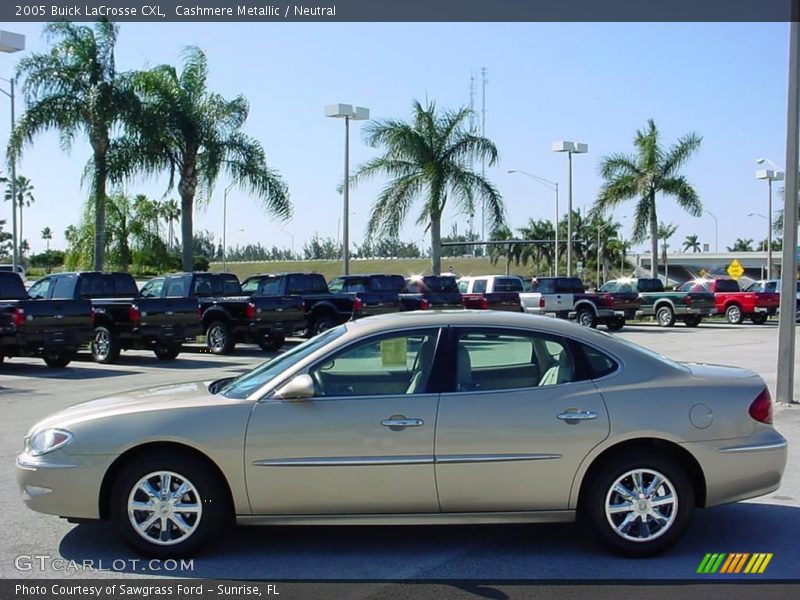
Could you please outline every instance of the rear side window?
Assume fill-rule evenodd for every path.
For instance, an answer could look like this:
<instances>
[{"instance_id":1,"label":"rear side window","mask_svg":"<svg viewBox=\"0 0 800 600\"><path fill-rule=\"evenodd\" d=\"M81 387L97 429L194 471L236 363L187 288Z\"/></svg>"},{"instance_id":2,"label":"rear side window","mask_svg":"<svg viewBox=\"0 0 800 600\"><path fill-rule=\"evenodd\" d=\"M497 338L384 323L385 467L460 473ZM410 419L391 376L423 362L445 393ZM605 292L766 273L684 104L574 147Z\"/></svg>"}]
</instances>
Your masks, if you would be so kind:
<instances>
[{"instance_id":1,"label":"rear side window","mask_svg":"<svg viewBox=\"0 0 800 600\"><path fill-rule=\"evenodd\" d=\"M344 292L363 292L367 290L366 281L362 279L351 279L345 283L344 288Z\"/></svg>"},{"instance_id":2,"label":"rear side window","mask_svg":"<svg viewBox=\"0 0 800 600\"><path fill-rule=\"evenodd\" d=\"M60 277L55 280L51 297L54 299L71 299L73 292L74 282L72 277Z\"/></svg>"},{"instance_id":3,"label":"rear side window","mask_svg":"<svg viewBox=\"0 0 800 600\"><path fill-rule=\"evenodd\" d=\"M590 371L592 379L596 379L614 372L618 366L616 362L608 356L595 348L581 344L580 347L583 353Z\"/></svg>"},{"instance_id":4,"label":"rear side window","mask_svg":"<svg viewBox=\"0 0 800 600\"><path fill-rule=\"evenodd\" d=\"M282 287L283 277L268 277L262 280L262 287L261 294L265 295L270 296L280 295L282 291ZM292 293L290 290L288 293Z\"/></svg>"},{"instance_id":5,"label":"rear side window","mask_svg":"<svg viewBox=\"0 0 800 600\"><path fill-rule=\"evenodd\" d=\"M721 279L716 281L716 292L739 292L740 290L738 283L733 280L729 280Z\"/></svg>"},{"instance_id":6,"label":"rear side window","mask_svg":"<svg viewBox=\"0 0 800 600\"><path fill-rule=\"evenodd\" d=\"M563 278L557 280L556 291L560 293L582 293L585 291L582 282L579 278Z\"/></svg>"},{"instance_id":7,"label":"rear side window","mask_svg":"<svg viewBox=\"0 0 800 600\"><path fill-rule=\"evenodd\" d=\"M88 274L80 276L78 282L77 296L81 298L107 298L116 296L115 291L114 280L110 275L104 274ZM138 289L137 292L131 295L138 295Z\"/></svg>"},{"instance_id":8,"label":"rear side window","mask_svg":"<svg viewBox=\"0 0 800 600\"><path fill-rule=\"evenodd\" d=\"M522 292L523 290L522 280L518 278L514 277L512 278L495 278L494 283L494 292Z\"/></svg>"},{"instance_id":9,"label":"rear side window","mask_svg":"<svg viewBox=\"0 0 800 600\"><path fill-rule=\"evenodd\" d=\"M135 281L132 276L126 273L112 273L111 277L113 281L114 293L115 296L128 297L137 296L139 292L139 289Z\"/></svg>"},{"instance_id":10,"label":"rear side window","mask_svg":"<svg viewBox=\"0 0 800 600\"><path fill-rule=\"evenodd\" d=\"M187 296L186 284L188 280L184 277L178 277L176 278L169 278L167 288L166 297L183 297Z\"/></svg>"},{"instance_id":11,"label":"rear side window","mask_svg":"<svg viewBox=\"0 0 800 600\"><path fill-rule=\"evenodd\" d=\"M229 296L242 294L242 289L240 283L237 278L228 276L223 279L223 295Z\"/></svg>"},{"instance_id":12,"label":"rear side window","mask_svg":"<svg viewBox=\"0 0 800 600\"><path fill-rule=\"evenodd\" d=\"M327 283L321 274L296 274L289 276L288 287L288 294L295 294L324 293L328 292Z\"/></svg>"},{"instance_id":13,"label":"rear side window","mask_svg":"<svg viewBox=\"0 0 800 600\"><path fill-rule=\"evenodd\" d=\"M662 282L658 279L637 279L637 285L638 291L643 292L659 292L664 290Z\"/></svg>"},{"instance_id":14,"label":"rear side window","mask_svg":"<svg viewBox=\"0 0 800 600\"><path fill-rule=\"evenodd\" d=\"M480 294L486 292L487 286L487 279L476 279L473 284L473 293Z\"/></svg>"}]
</instances>

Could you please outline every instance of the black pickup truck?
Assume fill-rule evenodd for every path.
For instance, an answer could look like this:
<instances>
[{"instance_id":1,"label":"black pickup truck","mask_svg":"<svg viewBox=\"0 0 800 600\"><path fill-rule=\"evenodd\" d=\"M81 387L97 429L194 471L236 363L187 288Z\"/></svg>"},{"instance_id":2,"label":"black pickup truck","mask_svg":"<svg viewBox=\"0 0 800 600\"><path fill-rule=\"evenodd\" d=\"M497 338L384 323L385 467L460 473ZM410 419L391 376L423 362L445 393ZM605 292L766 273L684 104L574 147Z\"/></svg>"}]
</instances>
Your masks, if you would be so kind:
<instances>
[{"instance_id":1,"label":"black pickup truck","mask_svg":"<svg viewBox=\"0 0 800 600\"><path fill-rule=\"evenodd\" d=\"M426 275L408 278L399 298L402 311L437 309L464 309L463 298L458 286L456 277L448 275Z\"/></svg>"},{"instance_id":2,"label":"black pickup truck","mask_svg":"<svg viewBox=\"0 0 800 600\"><path fill-rule=\"evenodd\" d=\"M113 363L118 359L121 351L129 349L151 349L159 360L173 360L181 351L183 342L200 334L197 302L192 299L141 297L135 281L129 273L76 272L52 274L37 281L29 290L30 297L37 300L53 300L76 299L90 301L94 312L94 336L89 348L95 361L104 364Z\"/></svg>"},{"instance_id":3,"label":"black pickup truck","mask_svg":"<svg viewBox=\"0 0 800 600\"><path fill-rule=\"evenodd\" d=\"M301 299L293 297L251 297L243 292L241 284L234 273L178 273L151 279L142 289L142 295L164 298L192 298L199 307L202 330L205 334L207 346L214 354L228 354L234 351L237 342L256 343L265 351L275 351L284 345L286 335L305 327L305 318Z\"/></svg>"},{"instance_id":4,"label":"black pickup truck","mask_svg":"<svg viewBox=\"0 0 800 600\"><path fill-rule=\"evenodd\" d=\"M384 274L368 274L366 275L347 275L334 278L328 284L329 291L333 293L348 294L362 301L362 316L371 316L400 311L399 294L405 285L405 279L402 275Z\"/></svg>"},{"instance_id":5,"label":"black pickup truck","mask_svg":"<svg viewBox=\"0 0 800 600\"><path fill-rule=\"evenodd\" d=\"M310 337L349 320L362 316L363 306L360 299L349 295L331 293L323 275L316 273L280 273L276 274L261 274L250 277L243 282L242 289L254 298L261 296L271 297L278 296L292 296L302 301L305 318L305 324L297 330L303 330Z\"/></svg>"},{"instance_id":6,"label":"black pickup truck","mask_svg":"<svg viewBox=\"0 0 800 600\"><path fill-rule=\"evenodd\" d=\"M65 367L73 358L81 345L92 340L93 316L91 303L87 300L60 300L38 301L30 300L19 274L11 272L0 272L0 365L5 357L20 356L40 356L49 367L58 368Z\"/></svg>"}]
</instances>

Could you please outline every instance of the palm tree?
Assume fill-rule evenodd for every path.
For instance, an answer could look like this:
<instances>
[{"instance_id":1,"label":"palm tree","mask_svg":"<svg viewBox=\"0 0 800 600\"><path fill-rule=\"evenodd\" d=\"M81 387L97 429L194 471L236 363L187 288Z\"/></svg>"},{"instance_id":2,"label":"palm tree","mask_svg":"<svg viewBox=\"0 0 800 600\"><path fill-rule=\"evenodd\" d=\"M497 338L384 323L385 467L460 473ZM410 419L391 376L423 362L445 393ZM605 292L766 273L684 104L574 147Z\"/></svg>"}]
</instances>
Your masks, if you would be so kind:
<instances>
[{"instance_id":1,"label":"palm tree","mask_svg":"<svg viewBox=\"0 0 800 600\"><path fill-rule=\"evenodd\" d=\"M633 241L639 243L648 237L648 229L651 242L651 277L656 277L658 268L658 223L656 199L659 194L675 197L679 206L696 218L702 214L702 205L696 191L679 171L693 153L699 148L702 138L693 132L682 137L666 151L660 144L660 133L651 118L645 130L638 130L634 142L637 153L633 155L617 153L605 157L601 160L600 173L605 181L596 202L596 209L603 212L633 198L637 199L633 230Z\"/></svg>"},{"instance_id":2,"label":"palm tree","mask_svg":"<svg viewBox=\"0 0 800 600\"><path fill-rule=\"evenodd\" d=\"M162 65L134 76L133 85L141 100L141 111L126 130L127 136L113 143L111 152L114 178L125 179L140 171L153 175L165 169L169 172L168 191L173 189L177 177L177 189L181 199L182 265L185 270L192 270L193 214L196 196L200 193L202 199L208 200L221 171L225 171L232 181L260 200L267 212L286 220L292 212L286 185L278 174L267 166L264 149L258 141L246 135L242 130L249 113L249 105L242 95L230 100L208 90L208 67L206 55L198 47L185 49L183 71L179 74L173 66Z\"/></svg>"},{"instance_id":3,"label":"palm tree","mask_svg":"<svg viewBox=\"0 0 800 600\"><path fill-rule=\"evenodd\" d=\"M161 216L167 223L168 229L168 248L171 250L173 246L174 238L174 223L179 220L181 213L180 208L174 198L161 203L159 208Z\"/></svg>"},{"instance_id":4,"label":"palm tree","mask_svg":"<svg viewBox=\"0 0 800 600\"><path fill-rule=\"evenodd\" d=\"M104 265L106 184L108 176L108 153L112 128L135 112L136 97L129 91L127 75L116 73L114 54L118 33L118 26L103 19L91 26L65 22L50 23L44 27L45 36L54 43L48 52L34 53L22 59L17 67L17 77L24 77L23 90L27 106L11 135L8 152L12 158L19 158L23 147L31 142L37 133L51 129L59 129L62 146L69 148L79 132L87 134L93 155L87 172L91 182L91 197L95 205L95 218L93 260L95 270L102 270Z\"/></svg>"},{"instance_id":5,"label":"palm tree","mask_svg":"<svg viewBox=\"0 0 800 600\"><path fill-rule=\"evenodd\" d=\"M733 246L726 249L730 252L752 252L753 250L752 245L754 240L750 239L737 238Z\"/></svg>"},{"instance_id":6,"label":"palm tree","mask_svg":"<svg viewBox=\"0 0 800 600\"><path fill-rule=\"evenodd\" d=\"M701 252L701 248L698 235L687 235L684 240L682 248L684 252L690 250L694 253L698 253Z\"/></svg>"},{"instance_id":7,"label":"palm tree","mask_svg":"<svg viewBox=\"0 0 800 600\"><path fill-rule=\"evenodd\" d=\"M44 227L41 232L41 237L46 243L46 249L48 253L50 249L50 242L52 239L52 231L50 227Z\"/></svg>"},{"instance_id":8,"label":"palm tree","mask_svg":"<svg viewBox=\"0 0 800 600\"><path fill-rule=\"evenodd\" d=\"M33 194L34 188L30 180L26 177L18 174L16 177L15 187L8 180L4 197L5 201L10 201L12 197L12 187L14 187L14 192L16 195L15 207L18 211L19 218L18 221L18 235L21 240L23 233L23 206L28 207L35 201Z\"/></svg>"},{"instance_id":9,"label":"palm tree","mask_svg":"<svg viewBox=\"0 0 800 600\"><path fill-rule=\"evenodd\" d=\"M392 179L380 193L372 207L367 229L368 237L396 237L414 201L420 197L424 199L416 223L430 229L432 273L441 274L441 219L449 198L460 212L466 215L474 214L477 199L486 208L489 231L499 230L504 223L504 206L499 192L485 177L473 171L471 165L482 160L489 166L496 164L498 155L495 145L487 138L476 135L469 130L468 121L471 112L465 108L455 111L438 111L434 102L424 107L414 100L410 122L397 119L374 121L365 127L365 141L370 147L383 149L383 154L361 165L351 179L354 184L380 174L388 175Z\"/></svg>"}]
</instances>

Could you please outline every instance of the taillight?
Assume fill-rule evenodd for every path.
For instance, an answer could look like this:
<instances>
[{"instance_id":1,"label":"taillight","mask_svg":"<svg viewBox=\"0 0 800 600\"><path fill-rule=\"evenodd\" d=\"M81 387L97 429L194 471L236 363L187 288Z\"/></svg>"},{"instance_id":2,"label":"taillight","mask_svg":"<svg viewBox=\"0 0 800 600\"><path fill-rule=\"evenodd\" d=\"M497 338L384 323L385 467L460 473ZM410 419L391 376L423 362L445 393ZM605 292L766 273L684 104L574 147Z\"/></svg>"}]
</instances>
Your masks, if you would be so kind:
<instances>
[{"instance_id":1,"label":"taillight","mask_svg":"<svg viewBox=\"0 0 800 600\"><path fill-rule=\"evenodd\" d=\"M489 303L487 298L483 297L482 297L480 298L479 299L479 305L480 309L487 310L489 307Z\"/></svg>"},{"instance_id":2,"label":"taillight","mask_svg":"<svg viewBox=\"0 0 800 600\"><path fill-rule=\"evenodd\" d=\"M354 300L353 307L353 311L355 312L359 312L363 311L363 302L360 298L356 297Z\"/></svg>"},{"instance_id":3,"label":"taillight","mask_svg":"<svg viewBox=\"0 0 800 600\"><path fill-rule=\"evenodd\" d=\"M749 408L749 413L751 417L757 421L767 424L773 424L773 408L770 394L767 388L765 388L755 399L751 404Z\"/></svg>"},{"instance_id":4,"label":"taillight","mask_svg":"<svg viewBox=\"0 0 800 600\"><path fill-rule=\"evenodd\" d=\"M198 319L198 320L202 319L202 310L199 305L196 310L196 315Z\"/></svg>"},{"instance_id":5,"label":"taillight","mask_svg":"<svg viewBox=\"0 0 800 600\"><path fill-rule=\"evenodd\" d=\"M17 327L22 327L25 323L25 316L23 308L15 308L13 315L13 324Z\"/></svg>"},{"instance_id":6,"label":"taillight","mask_svg":"<svg viewBox=\"0 0 800 600\"><path fill-rule=\"evenodd\" d=\"M420 300L419 310L426 310L430 309L430 301L424 298Z\"/></svg>"},{"instance_id":7,"label":"taillight","mask_svg":"<svg viewBox=\"0 0 800 600\"><path fill-rule=\"evenodd\" d=\"M688 295L684 297L684 304L688 305L692 304L692 298Z\"/></svg>"},{"instance_id":8,"label":"taillight","mask_svg":"<svg viewBox=\"0 0 800 600\"><path fill-rule=\"evenodd\" d=\"M545 308L545 299L542 295L539 300L539 307L541 308Z\"/></svg>"},{"instance_id":9,"label":"taillight","mask_svg":"<svg viewBox=\"0 0 800 600\"><path fill-rule=\"evenodd\" d=\"M137 323L141 320L141 314L139 309L136 305L132 305L128 310L128 318L130 322Z\"/></svg>"},{"instance_id":10,"label":"taillight","mask_svg":"<svg viewBox=\"0 0 800 600\"><path fill-rule=\"evenodd\" d=\"M245 309L245 316L249 319L253 319L256 315L256 307L254 303L252 302L248 302Z\"/></svg>"},{"instance_id":11,"label":"taillight","mask_svg":"<svg viewBox=\"0 0 800 600\"><path fill-rule=\"evenodd\" d=\"M609 295L607 298L608 304L610 306L614 306L615 302L615 298L613 295Z\"/></svg>"}]
</instances>

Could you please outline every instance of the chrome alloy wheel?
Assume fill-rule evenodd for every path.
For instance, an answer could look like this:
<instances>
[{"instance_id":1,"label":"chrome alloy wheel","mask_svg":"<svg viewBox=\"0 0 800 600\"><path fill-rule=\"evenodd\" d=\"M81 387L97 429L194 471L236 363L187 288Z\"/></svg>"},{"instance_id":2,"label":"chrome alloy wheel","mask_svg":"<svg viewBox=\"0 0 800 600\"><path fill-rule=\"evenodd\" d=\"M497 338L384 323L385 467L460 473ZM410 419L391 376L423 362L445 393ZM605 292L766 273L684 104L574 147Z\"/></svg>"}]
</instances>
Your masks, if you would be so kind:
<instances>
[{"instance_id":1,"label":"chrome alloy wheel","mask_svg":"<svg viewBox=\"0 0 800 600\"><path fill-rule=\"evenodd\" d=\"M111 340L108 330L102 329L95 332L94 340L92 343L94 354L101 358L105 358L109 355L111 346Z\"/></svg>"},{"instance_id":2,"label":"chrome alloy wheel","mask_svg":"<svg viewBox=\"0 0 800 600\"><path fill-rule=\"evenodd\" d=\"M225 332L221 326L213 325L209 330L207 334L209 346L216 350L222 349L226 344L227 340Z\"/></svg>"},{"instance_id":3,"label":"chrome alloy wheel","mask_svg":"<svg viewBox=\"0 0 800 600\"><path fill-rule=\"evenodd\" d=\"M173 545L185 541L196 531L202 517L202 500L196 488L189 480L177 473L166 471L156 471L143 476L133 487L129 495L127 505L128 518L135 532L148 542L159 545Z\"/></svg>"},{"instance_id":4,"label":"chrome alloy wheel","mask_svg":"<svg viewBox=\"0 0 800 600\"><path fill-rule=\"evenodd\" d=\"M665 475L650 469L636 469L627 472L618 478L610 488L606 496L605 507L606 517L614 532L624 539L635 542L649 542L666 533L674 523L677 515L678 501L674 485Z\"/></svg>"}]
</instances>

